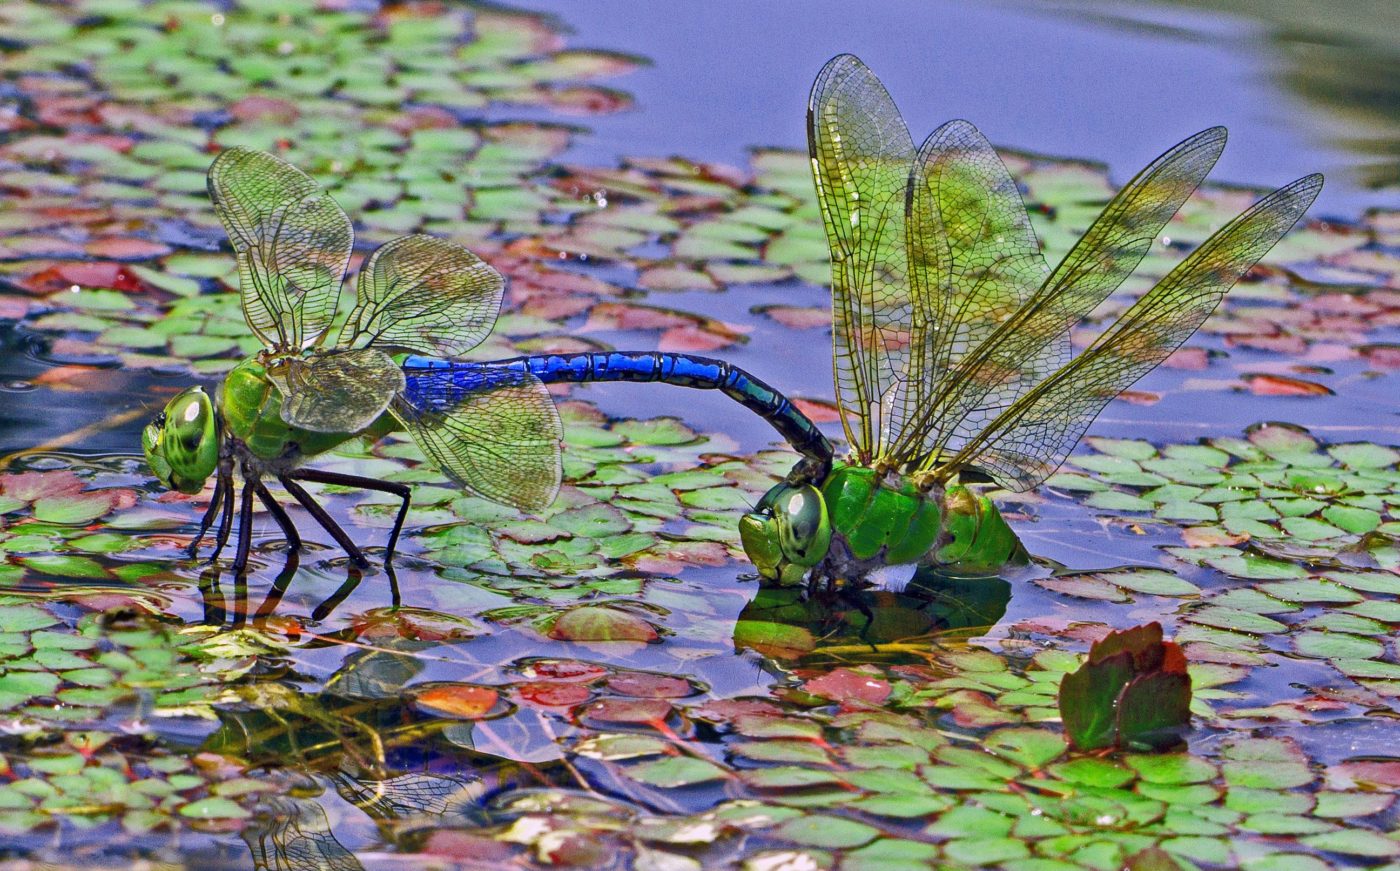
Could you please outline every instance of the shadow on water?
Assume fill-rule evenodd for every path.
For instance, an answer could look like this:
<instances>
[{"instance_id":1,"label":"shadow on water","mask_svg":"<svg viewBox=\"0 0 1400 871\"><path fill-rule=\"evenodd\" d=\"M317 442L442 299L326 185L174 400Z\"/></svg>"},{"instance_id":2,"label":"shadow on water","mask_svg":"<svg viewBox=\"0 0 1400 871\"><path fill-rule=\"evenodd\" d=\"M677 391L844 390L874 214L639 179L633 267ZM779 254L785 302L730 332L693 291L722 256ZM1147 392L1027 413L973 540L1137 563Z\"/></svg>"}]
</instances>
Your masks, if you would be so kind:
<instances>
[{"instance_id":1,"label":"shadow on water","mask_svg":"<svg viewBox=\"0 0 1400 871\"><path fill-rule=\"evenodd\" d=\"M810 666L840 662L925 662L937 646L982 635L1005 616L1012 592L1011 582L999 577L950 578L923 567L902 590L860 590L827 599L806 596L804 590L763 586L741 612L734 628L735 651L750 650L788 665Z\"/></svg>"}]
</instances>

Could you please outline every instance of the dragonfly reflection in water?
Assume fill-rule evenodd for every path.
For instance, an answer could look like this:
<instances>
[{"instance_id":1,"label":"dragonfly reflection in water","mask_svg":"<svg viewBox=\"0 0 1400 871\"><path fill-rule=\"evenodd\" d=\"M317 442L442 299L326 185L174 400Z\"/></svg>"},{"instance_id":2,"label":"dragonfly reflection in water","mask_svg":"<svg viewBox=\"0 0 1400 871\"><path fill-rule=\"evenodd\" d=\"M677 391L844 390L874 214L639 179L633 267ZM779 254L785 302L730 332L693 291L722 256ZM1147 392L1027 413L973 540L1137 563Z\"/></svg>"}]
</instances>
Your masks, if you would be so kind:
<instances>
[{"instance_id":1,"label":"dragonfly reflection in water","mask_svg":"<svg viewBox=\"0 0 1400 871\"><path fill-rule=\"evenodd\" d=\"M390 493L401 500L384 556L389 566L410 504L408 485L304 467L305 461L353 437L406 430L428 458L465 490L528 511L550 505L560 487L562 425L545 385L554 382L656 382L722 392L769 421L803 456L793 480L819 480L831 466L831 447L815 426L780 393L737 367L709 358L654 352L618 352L531 356L482 363L455 360L484 340L494 327L505 287L501 274L460 245L421 234L394 239L372 253L358 274L356 304L332 341L331 329L353 245L352 222L312 178L271 154L236 147L221 153L209 170L209 193L237 257L242 308L247 324L266 347L231 370L212 398L198 386L176 395L142 434L147 461L162 484L185 493L199 493L212 474L215 492L189 550L192 556L215 520L219 520L212 562L228 542L235 509L235 470L242 478L234 572L245 571L251 548L253 498L258 497L278 524L294 554L301 544L294 524L263 482L273 477L330 533L358 567L368 565L361 549L299 483L338 484Z\"/></svg>"},{"instance_id":2,"label":"dragonfly reflection in water","mask_svg":"<svg viewBox=\"0 0 1400 871\"><path fill-rule=\"evenodd\" d=\"M1122 188L1054 270L1046 263L1015 182L985 138L965 120L938 127L917 150L897 108L875 75L852 54L829 60L813 86L808 108L809 150L832 262L832 303L836 397L850 454L823 482L789 480L773 488L740 524L745 551L763 576L783 584L842 585L885 566L916 563L958 574L991 574L1026 557L1020 542L990 500L967 489L966 482L990 480L1009 490L1030 490L1056 471L1106 403L1152 369L1194 333L1226 293L1302 216L1322 188L1321 175L1307 175L1264 197L1212 235L1071 360L1070 330L1123 284L1215 163L1225 146L1226 129L1214 127L1188 138L1156 159Z\"/></svg>"}]
</instances>

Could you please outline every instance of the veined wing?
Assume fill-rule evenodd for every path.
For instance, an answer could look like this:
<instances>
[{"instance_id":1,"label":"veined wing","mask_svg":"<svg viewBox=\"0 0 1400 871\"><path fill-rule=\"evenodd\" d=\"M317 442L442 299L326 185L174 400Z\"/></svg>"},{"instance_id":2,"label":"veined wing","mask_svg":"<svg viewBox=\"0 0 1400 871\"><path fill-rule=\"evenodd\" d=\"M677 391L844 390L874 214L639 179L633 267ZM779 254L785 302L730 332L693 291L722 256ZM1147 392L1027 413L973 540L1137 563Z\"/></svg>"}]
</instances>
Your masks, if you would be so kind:
<instances>
[{"instance_id":1,"label":"veined wing","mask_svg":"<svg viewBox=\"0 0 1400 871\"><path fill-rule=\"evenodd\" d=\"M314 799L277 795L265 798L260 805L261 813L240 834L249 847L253 866L258 871L364 871L364 867L352 852L336 839L322 806Z\"/></svg>"},{"instance_id":2,"label":"veined wing","mask_svg":"<svg viewBox=\"0 0 1400 871\"><path fill-rule=\"evenodd\" d=\"M445 357L461 356L486 338L496 322L504 290L503 276L463 246L424 234L396 238L376 249L360 272L357 285L357 303L339 334L337 345L344 348L371 346Z\"/></svg>"},{"instance_id":3,"label":"veined wing","mask_svg":"<svg viewBox=\"0 0 1400 871\"><path fill-rule=\"evenodd\" d=\"M273 351L297 351L318 341L331 324L353 244L353 230L349 218L315 181L288 163L266 153L235 146L222 152L208 171L208 190L216 211L229 236L238 261L242 307L249 326Z\"/></svg>"},{"instance_id":4,"label":"veined wing","mask_svg":"<svg viewBox=\"0 0 1400 871\"><path fill-rule=\"evenodd\" d=\"M902 386L910 395L892 407L896 460L913 460L932 447L936 434L917 427L934 425L938 415L928 413L930 406L955 392L948 380L962 358L991 334L999 324L1018 310L1045 281L1049 272L1015 182L990 144L972 124L959 120L945 124L928 137L918 151L910 177L906 209L906 226L909 274L915 308L908 361L909 378Z\"/></svg>"},{"instance_id":5,"label":"veined wing","mask_svg":"<svg viewBox=\"0 0 1400 871\"><path fill-rule=\"evenodd\" d=\"M561 454L562 424L546 387L531 373L484 366L470 369L454 368L409 370L407 390L389 408L432 461L466 489L492 500L526 510L539 510L549 505L557 493L562 477Z\"/></svg>"},{"instance_id":6,"label":"veined wing","mask_svg":"<svg viewBox=\"0 0 1400 871\"><path fill-rule=\"evenodd\" d=\"M308 430L320 432L357 432L371 425L389 406L391 400L406 388L405 376L397 363L382 350L374 347L314 354L306 359L293 359L268 369L269 377L283 394L280 416L288 424Z\"/></svg>"},{"instance_id":7,"label":"veined wing","mask_svg":"<svg viewBox=\"0 0 1400 871\"><path fill-rule=\"evenodd\" d=\"M824 66L813 87L808 107L809 145L817 193L831 253L833 332L836 395L847 439L862 463L882 453L889 426L883 408L897 382L904 377L913 307L909 294L904 236L905 191L915 146L898 111L878 79L853 55L838 55Z\"/></svg>"},{"instance_id":8,"label":"veined wing","mask_svg":"<svg viewBox=\"0 0 1400 871\"><path fill-rule=\"evenodd\" d=\"M1226 129L1217 127L1200 132L1168 150L1137 175L1114 198L1033 296L962 359L947 383L949 392L929 403L924 413L936 417L931 426L920 422L919 431L936 433L936 440L921 462L921 468L930 469L977 437L978 433L1053 371L1068 362L1070 355L1069 333L1073 326L1117 289L1148 252L1166 224L1199 185L1219 157L1226 141Z\"/></svg>"},{"instance_id":9,"label":"veined wing","mask_svg":"<svg viewBox=\"0 0 1400 871\"><path fill-rule=\"evenodd\" d=\"M1227 291L1301 218L1322 188L1322 175L1310 175L1279 189L1253 205L1212 236L1133 305L1076 358L1007 409L939 471L946 478L968 463L988 470L1002 486L1017 490L1033 488L1057 469L1104 406L1180 346L1210 314Z\"/></svg>"}]
</instances>

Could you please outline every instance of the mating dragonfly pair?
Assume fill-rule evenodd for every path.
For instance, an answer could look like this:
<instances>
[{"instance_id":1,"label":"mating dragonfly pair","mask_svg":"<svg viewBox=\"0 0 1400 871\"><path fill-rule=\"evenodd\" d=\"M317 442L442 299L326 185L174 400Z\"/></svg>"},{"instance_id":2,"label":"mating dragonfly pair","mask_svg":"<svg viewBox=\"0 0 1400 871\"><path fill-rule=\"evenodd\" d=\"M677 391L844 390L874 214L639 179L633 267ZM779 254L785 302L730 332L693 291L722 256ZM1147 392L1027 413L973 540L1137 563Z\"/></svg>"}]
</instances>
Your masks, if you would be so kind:
<instances>
[{"instance_id":1,"label":"mating dragonfly pair","mask_svg":"<svg viewBox=\"0 0 1400 871\"><path fill-rule=\"evenodd\" d=\"M295 550L301 544L294 525L262 481L274 477L361 566L364 553L298 482L342 484L391 493L401 500L384 558L391 561L410 501L407 485L305 468L304 461L354 436L405 430L445 474L470 492L529 511L548 506L560 487L562 430L547 383L639 381L721 391L771 423L803 457L792 472L739 521L743 546L761 575L775 582L841 585L886 565L920 563L956 573L990 573L1025 557L1020 542L992 503L965 484L989 479L1012 491L1034 488L1060 465L1103 407L1187 340L1231 287L1299 220L1323 186L1321 175L1308 175L1264 197L1205 241L1073 358L1069 332L1129 276L1221 155L1227 132L1212 127L1172 147L1125 185L1056 268L1046 264L1014 180L984 137L965 120L943 124L918 147L879 80L853 55L839 55L822 68L807 109L814 179L831 253L836 397L849 454L834 464L831 445L810 420L768 384L721 360L655 352L525 356L485 363L458 360L492 331L505 287L501 275L461 246L421 234L392 240L371 254L358 275L355 306L332 342L329 337L353 244L351 220L311 178L272 155L235 147L220 154L209 171L209 195L237 253L243 314L266 348L233 368L213 398L196 386L176 396L142 434L147 461L163 485L195 494L215 475L214 494L190 553L219 518L214 560L230 538L238 473L242 480L234 570L248 565L254 496L265 505Z\"/></svg>"}]
</instances>

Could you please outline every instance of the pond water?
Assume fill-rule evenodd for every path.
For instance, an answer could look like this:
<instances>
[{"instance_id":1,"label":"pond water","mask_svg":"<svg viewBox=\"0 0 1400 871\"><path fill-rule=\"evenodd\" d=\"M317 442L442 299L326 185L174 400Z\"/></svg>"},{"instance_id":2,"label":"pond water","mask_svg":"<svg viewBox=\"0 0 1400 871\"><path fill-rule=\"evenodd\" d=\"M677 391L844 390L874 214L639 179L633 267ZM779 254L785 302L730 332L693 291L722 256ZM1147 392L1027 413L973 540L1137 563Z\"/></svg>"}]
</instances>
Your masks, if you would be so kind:
<instances>
[{"instance_id":1,"label":"pond water","mask_svg":"<svg viewBox=\"0 0 1400 871\"><path fill-rule=\"evenodd\" d=\"M1379 866L1400 856L1396 809L1400 599L1400 434L1394 397L1400 357L1400 222L1395 199L1397 45L1387 9L1314 19L1303 5L885 4L854 17L842 4L713 3L682 10L646 3L530 4L551 16L463 4L85 1L6 4L0 22L0 558L0 852L62 865L317 868L533 866L689 868L1310 868ZM1168 144L1215 122L1233 129L1219 181L1264 187L1319 169L1329 174L1323 199L1181 351L1106 409L1063 471L1032 494L992 493L1037 563L999 579L890 578L867 601L819 607L759 586L738 545L737 519L794 460L765 425L722 397L658 386L606 385L556 391L566 435L564 489L554 507L529 516L453 490L407 439L346 443L316 467L413 484L413 505L392 576L380 562L395 504L381 495L312 486L372 558L362 572L298 509L308 550L292 563L273 518L259 511L247 577L184 557L208 497L164 493L140 459L140 427L180 388L216 379L258 346L237 308L235 265L203 190L212 153L233 144L274 150L324 183L355 220L361 255L393 236L422 230L463 242L511 278L504 317L474 358L614 348L690 351L729 358L796 397L833 437L827 263L801 137L807 88L823 60L855 50L883 77L917 134L954 115L973 119L1001 146L1053 263L1127 176ZM1195 688L1194 727L1182 752L1075 755L1065 750L1055 698L1059 680L1107 630L1156 620L1185 650ZM1140 293L1255 194L1208 183L1127 286ZM1110 303L1074 338L1081 347L1116 306Z\"/></svg>"}]
</instances>

